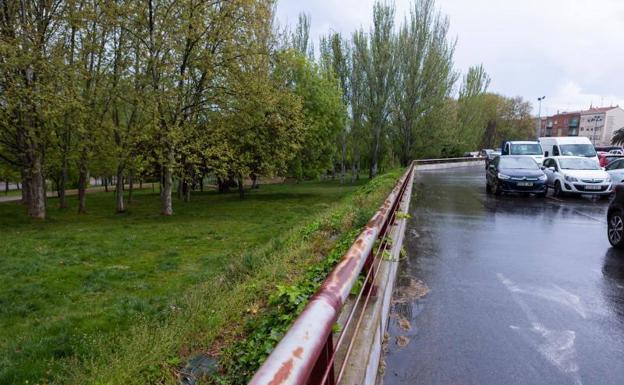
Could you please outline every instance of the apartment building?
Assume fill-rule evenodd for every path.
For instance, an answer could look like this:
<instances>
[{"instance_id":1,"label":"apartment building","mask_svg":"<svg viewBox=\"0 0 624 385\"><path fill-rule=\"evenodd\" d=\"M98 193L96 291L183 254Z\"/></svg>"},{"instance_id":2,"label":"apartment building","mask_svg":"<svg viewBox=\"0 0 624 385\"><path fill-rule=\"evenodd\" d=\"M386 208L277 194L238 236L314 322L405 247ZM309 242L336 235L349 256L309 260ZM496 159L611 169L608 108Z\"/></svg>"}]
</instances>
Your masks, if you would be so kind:
<instances>
[{"instance_id":1,"label":"apartment building","mask_svg":"<svg viewBox=\"0 0 624 385\"><path fill-rule=\"evenodd\" d=\"M582 136L587 137L597 146L607 146L611 144L611 140L615 131L620 128L624 128L624 109L618 106L611 106L609 107L591 107L587 110L571 112L564 112L549 116L541 119L540 136Z\"/></svg>"}]
</instances>

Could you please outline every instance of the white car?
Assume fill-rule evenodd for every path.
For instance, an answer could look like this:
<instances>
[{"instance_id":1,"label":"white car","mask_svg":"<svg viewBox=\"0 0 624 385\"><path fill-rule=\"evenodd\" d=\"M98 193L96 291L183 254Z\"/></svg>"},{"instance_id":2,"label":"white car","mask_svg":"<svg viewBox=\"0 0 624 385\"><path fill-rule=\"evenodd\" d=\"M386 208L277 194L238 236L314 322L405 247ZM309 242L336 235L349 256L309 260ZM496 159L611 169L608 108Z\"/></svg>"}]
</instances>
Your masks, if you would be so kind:
<instances>
[{"instance_id":1,"label":"white car","mask_svg":"<svg viewBox=\"0 0 624 385\"><path fill-rule=\"evenodd\" d=\"M611 194L613 190L612 178L606 171L602 170L596 162L591 158L572 156L557 156L544 159L542 169L547 177L547 185L554 189L554 196L560 196L571 194L587 194L603 196L607 196Z\"/></svg>"},{"instance_id":2,"label":"white car","mask_svg":"<svg viewBox=\"0 0 624 385\"><path fill-rule=\"evenodd\" d=\"M620 159L617 159L611 162L607 165L605 169L611 177L613 182L617 184L618 183L624 183L624 158Z\"/></svg>"}]
</instances>

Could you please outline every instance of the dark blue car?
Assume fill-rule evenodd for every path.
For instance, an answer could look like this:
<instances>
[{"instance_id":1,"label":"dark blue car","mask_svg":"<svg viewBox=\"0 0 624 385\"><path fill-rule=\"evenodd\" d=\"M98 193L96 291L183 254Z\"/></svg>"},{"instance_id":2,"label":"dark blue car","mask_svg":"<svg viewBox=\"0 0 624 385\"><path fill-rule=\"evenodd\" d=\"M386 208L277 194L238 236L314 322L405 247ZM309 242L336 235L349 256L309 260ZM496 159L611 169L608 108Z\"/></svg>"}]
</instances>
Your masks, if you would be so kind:
<instances>
[{"instance_id":1,"label":"dark blue car","mask_svg":"<svg viewBox=\"0 0 624 385\"><path fill-rule=\"evenodd\" d=\"M503 156L498 156L492 160L489 165L486 174L486 192L498 195L504 192L509 193L533 193L540 197L545 197L548 190L546 183L546 176L532 157L528 156L520 156L507 155Z\"/></svg>"}]
</instances>

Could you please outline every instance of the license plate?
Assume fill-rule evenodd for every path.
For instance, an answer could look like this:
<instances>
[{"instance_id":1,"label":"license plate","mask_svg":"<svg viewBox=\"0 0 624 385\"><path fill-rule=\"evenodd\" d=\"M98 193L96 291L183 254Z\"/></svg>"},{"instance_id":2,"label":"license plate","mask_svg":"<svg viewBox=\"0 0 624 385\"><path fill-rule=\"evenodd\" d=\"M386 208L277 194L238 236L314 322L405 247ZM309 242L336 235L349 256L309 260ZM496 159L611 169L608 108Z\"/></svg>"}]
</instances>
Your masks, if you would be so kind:
<instances>
[{"instance_id":1,"label":"license plate","mask_svg":"<svg viewBox=\"0 0 624 385\"><path fill-rule=\"evenodd\" d=\"M529 187L533 186L533 182L517 182L517 185L521 187Z\"/></svg>"},{"instance_id":2,"label":"license plate","mask_svg":"<svg viewBox=\"0 0 624 385\"><path fill-rule=\"evenodd\" d=\"M586 185L585 188L587 190L601 190L602 187L598 185Z\"/></svg>"}]
</instances>

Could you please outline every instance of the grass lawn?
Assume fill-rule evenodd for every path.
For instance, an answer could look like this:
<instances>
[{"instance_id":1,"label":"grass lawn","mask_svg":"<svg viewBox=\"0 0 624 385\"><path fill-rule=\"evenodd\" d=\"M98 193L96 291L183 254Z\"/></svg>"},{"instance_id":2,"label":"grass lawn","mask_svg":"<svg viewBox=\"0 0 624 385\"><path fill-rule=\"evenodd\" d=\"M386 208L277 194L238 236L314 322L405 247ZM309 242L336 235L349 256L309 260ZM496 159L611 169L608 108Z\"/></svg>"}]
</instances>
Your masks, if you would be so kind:
<instances>
[{"instance_id":1,"label":"grass lawn","mask_svg":"<svg viewBox=\"0 0 624 385\"><path fill-rule=\"evenodd\" d=\"M192 352L209 350L223 335L222 331L241 321L241 313L255 312L270 286L296 273L298 266L307 263L294 257L310 251L288 242L299 231L321 215L328 216L345 205L354 191L367 189L354 184L341 185L337 182L307 182L299 184L263 185L240 201L237 194L196 193L190 203L174 201L174 217L160 217L158 193L137 191L127 213L115 214L113 193L92 193L87 198L88 215L78 215L76 197L68 197L70 209L59 212L56 199L48 199L49 213L46 222L35 222L26 218L23 207L15 203L0 203L0 359L0 384L49 383L69 384L174 383L173 368ZM375 189L381 190L367 204L366 216L381 202L397 174ZM315 249L327 250L326 241L318 237L309 240L322 244Z\"/></svg>"}]
</instances>

